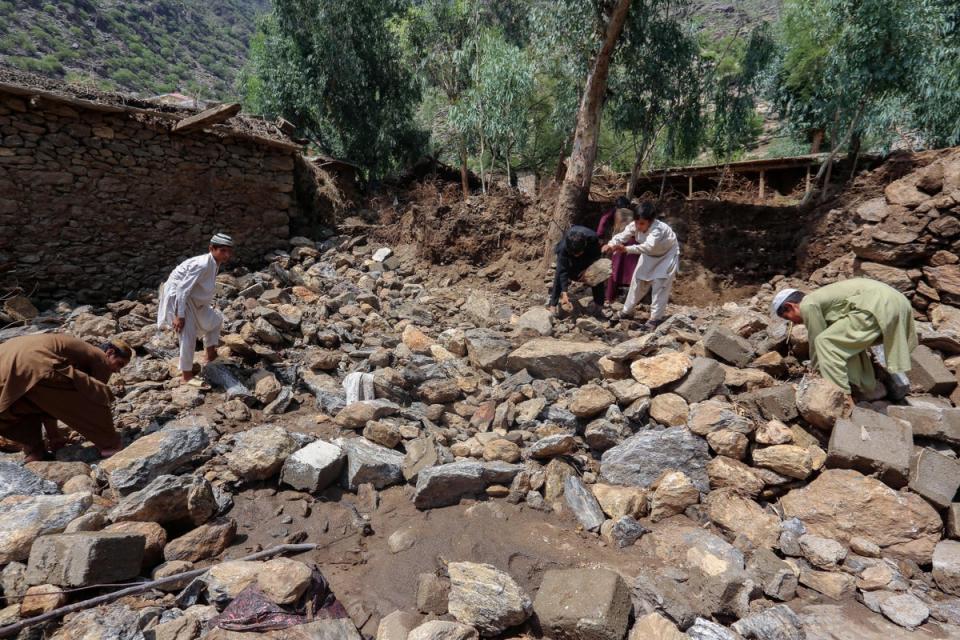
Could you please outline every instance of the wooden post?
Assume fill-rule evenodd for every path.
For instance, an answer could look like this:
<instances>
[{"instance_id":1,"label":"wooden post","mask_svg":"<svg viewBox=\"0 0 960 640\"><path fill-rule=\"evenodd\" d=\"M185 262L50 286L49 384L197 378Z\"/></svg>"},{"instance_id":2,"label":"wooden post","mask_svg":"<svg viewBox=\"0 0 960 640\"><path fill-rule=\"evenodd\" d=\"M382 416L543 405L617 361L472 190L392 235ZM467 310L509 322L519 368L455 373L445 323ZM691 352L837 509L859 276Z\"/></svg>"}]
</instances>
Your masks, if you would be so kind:
<instances>
[{"instance_id":1,"label":"wooden post","mask_svg":"<svg viewBox=\"0 0 960 640\"><path fill-rule=\"evenodd\" d=\"M806 177L805 190L805 194L809 193L811 188L811 175L810 166L808 165L806 169Z\"/></svg>"},{"instance_id":2,"label":"wooden post","mask_svg":"<svg viewBox=\"0 0 960 640\"><path fill-rule=\"evenodd\" d=\"M205 128L225 121L239 113L242 106L238 103L224 104L206 110L198 114L183 119L176 123L171 129L172 132L179 133L184 133Z\"/></svg>"},{"instance_id":3,"label":"wooden post","mask_svg":"<svg viewBox=\"0 0 960 640\"><path fill-rule=\"evenodd\" d=\"M688 199L692 199L693 195L693 177L692 175L688 177Z\"/></svg>"},{"instance_id":4,"label":"wooden post","mask_svg":"<svg viewBox=\"0 0 960 640\"><path fill-rule=\"evenodd\" d=\"M759 196L760 200L765 200L765 171L761 169L759 177Z\"/></svg>"}]
</instances>

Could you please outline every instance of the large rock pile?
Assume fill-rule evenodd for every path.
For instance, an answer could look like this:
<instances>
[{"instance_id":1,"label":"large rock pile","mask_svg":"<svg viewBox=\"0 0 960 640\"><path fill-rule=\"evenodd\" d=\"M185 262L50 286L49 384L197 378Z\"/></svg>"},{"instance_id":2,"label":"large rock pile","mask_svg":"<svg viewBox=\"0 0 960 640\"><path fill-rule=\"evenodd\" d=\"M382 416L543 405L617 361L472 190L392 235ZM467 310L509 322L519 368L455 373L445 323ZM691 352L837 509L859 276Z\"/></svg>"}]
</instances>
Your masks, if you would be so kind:
<instances>
[{"instance_id":1,"label":"large rock pile","mask_svg":"<svg viewBox=\"0 0 960 640\"><path fill-rule=\"evenodd\" d=\"M59 455L64 461L20 465L13 454L1 464L0 547L4 594L15 599L30 589L44 593L0 612L5 621L75 597L63 589L210 566L201 589L188 588L175 599L150 600L162 613L148 620L125 605L76 615L53 637L66 638L81 624L105 629L97 637L131 637L153 624L195 618L177 638L201 637L201 626L254 581L280 606L295 600L291 585L269 583L264 564L218 563L238 532L231 515L232 496L251 487L278 486L305 503L347 492L375 505L378 492L405 485L415 508L426 511L482 498L556 514L557 523L582 531L583 545L602 544L649 559L649 569L629 576L612 569L570 567L545 573L535 594L525 592L503 566L459 561L423 568L416 598L430 618L403 611L382 618L378 636L385 640L494 636L522 627L532 618L549 637L624 640L634 619L633 638L804 638L804 622L786 605L800 595L856 600L898 626L960 630L960 461L960 409L953 406L957 360L941 356L953 329L940 327L941 341L915 355L914 392L900 405L876 399L843 416L843 396L803 370L805 335L763 315L764 293L749 305L679 310L653 333L582 317L558 320L512 305L508 296L419 272L412 257L366 244L362 238L334 237L320 243L297 238L291 252L275 252L266 271L219 277L219 295L226 321L220 361L204 370L212 391L176 384L171 337L155 335L152 297L43 315L36 322L64 318L66 329L94 339L119 331L141 354L125 371L116 410L129 446L95 467L89 446L77 442ZM348 404L344 383L348 377L361 398ZM389 545L399 553L410 545L396 533ZM282 571L302 576L304 568L287 566ZM299 428L305 418L322 430Z\"/></svg>"}]
</instances>

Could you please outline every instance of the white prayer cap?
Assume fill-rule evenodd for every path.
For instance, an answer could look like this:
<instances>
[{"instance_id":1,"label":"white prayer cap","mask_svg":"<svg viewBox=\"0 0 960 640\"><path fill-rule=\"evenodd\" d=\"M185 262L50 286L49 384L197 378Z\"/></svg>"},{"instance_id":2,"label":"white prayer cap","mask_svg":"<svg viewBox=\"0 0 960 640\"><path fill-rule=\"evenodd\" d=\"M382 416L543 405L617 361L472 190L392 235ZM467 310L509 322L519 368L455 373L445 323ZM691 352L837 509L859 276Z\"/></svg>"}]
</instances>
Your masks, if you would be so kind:
<instances>
[{"instance_id":1,"label":"white prayer cap","mask_svg":"<svg viewBox=\"0 0 960 640\"><path fill-rule=\"evenodd\" d=\"M210 240L210 244L216 246L220 246L233 247L234 243L231 237L223 233L216 233Z\"/></svg>"},{"instance_id":2,"label":"white prayer cap","mask_svg":"<svg viewBox=\"0 0 960 640\"><path fill-rule=\"evenodd\" d=\"M771 317L779 317L778 311L784 302L793 294L798 292L798 289L787 288L778 292L773 299L770 308Z\"/></svg>"}]
</instances>

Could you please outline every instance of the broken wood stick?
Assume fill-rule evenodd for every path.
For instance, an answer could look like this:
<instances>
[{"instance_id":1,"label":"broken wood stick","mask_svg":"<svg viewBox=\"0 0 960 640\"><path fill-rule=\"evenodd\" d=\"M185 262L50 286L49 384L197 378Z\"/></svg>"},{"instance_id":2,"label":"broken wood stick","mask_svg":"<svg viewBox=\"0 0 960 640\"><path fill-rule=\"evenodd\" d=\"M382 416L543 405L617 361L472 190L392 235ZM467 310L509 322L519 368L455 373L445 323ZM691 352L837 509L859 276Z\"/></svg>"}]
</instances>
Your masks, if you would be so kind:
<instances>
[{"instance_id":1,"label":"broken wood stick","mask_svg":"<svg viewBox=\"0 0 960 640\"><path fill-rule=\"evenodd\" d=\"M242 106L238 103L231 103L219 105L203 111L198 114L185 118L173 125L170 132L179 133L185 133L223 122L239 113Z\"/></svg>"},{"instance_id":2,"label":"broken wood stick","mask_svg":"<svg viewBox=\"0 0 960 640\"><path fill-rule=\"evenodd\" d=\"M0 639L15 636L22 630L35 625L57 619L70 613L94 607L111 602L122 597L142 593L156 587L188 579L193 579L207 572L207 568L184 572L159 579L133 585L124 589L79 602L67 605L37 616L23 620L14 624L0 627ZM307 543L279 545L236 560L251 561L282 554L295 553L302 553L316 549L319 545Z\"/></svg>"}]
</instances>

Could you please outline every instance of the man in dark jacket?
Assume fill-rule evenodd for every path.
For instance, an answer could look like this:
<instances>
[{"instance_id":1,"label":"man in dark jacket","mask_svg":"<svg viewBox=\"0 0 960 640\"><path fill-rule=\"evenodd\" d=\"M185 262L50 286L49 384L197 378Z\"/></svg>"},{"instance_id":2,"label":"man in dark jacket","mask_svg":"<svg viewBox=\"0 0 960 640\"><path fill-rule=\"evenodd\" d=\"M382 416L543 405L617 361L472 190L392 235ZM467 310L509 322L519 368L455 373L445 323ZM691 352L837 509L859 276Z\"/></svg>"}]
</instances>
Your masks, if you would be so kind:
<instances>
[{"instance_id":1,"label":"man in dark jacket","mask_svg":"<svg viewBox=\"0 0 960 640\"><path fill-rule=\"evenodd\" d=\"M601 257L601 244L596 232L586 227L575 225L568 230L556 248L556 269L548 307L551 312L556 312L558 303L569 304L568 289L571 281L579 281L585 270ZM601 283L591 288L595 312L599 312L604 300L605 282Z\"/></svg>"}]
</instances>

